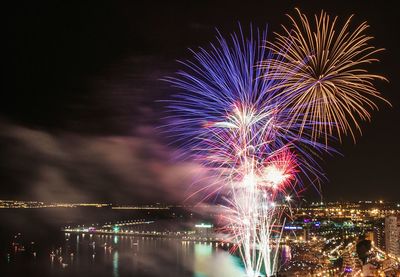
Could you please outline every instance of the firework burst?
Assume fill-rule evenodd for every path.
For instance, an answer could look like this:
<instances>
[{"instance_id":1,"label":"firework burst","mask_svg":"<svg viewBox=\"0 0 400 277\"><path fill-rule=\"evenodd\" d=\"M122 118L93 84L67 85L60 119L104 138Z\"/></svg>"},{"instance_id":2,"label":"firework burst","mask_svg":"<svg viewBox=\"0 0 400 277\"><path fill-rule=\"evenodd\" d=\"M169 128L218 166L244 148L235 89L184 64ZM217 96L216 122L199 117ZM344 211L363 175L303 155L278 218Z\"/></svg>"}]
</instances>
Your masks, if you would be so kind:
<instances>
[{"instance_id":1,"label":"firework burst","mask_svg":"<svg viewBox=\"0 0 400 277\"><path fill-rule=\"evenodd\" d=\"M311 140L306 133L299 137L300 129L312 129L311 122L292 122L290 130L287 123L291 118L290 110L282 106L279 91L270 89L281 86L282 80L263 78L269 68L259 66L260 61L271 58L271 53L262 45L266 40L266 33L257 31L246 38L240 29L239 35L232 34L229 41L218 35L218 45L211 44L210 50L192 51L195 60L180 62L186 67L186 71L179 71L177 77L165 79L181 91L167 104L171 112L168 127L174 134L178 133L183 148L213 173L214 181L207 188L209 197L221 192L230 204L226 208L230 210L227 229L232 230L233 242L237 245L244 262L248 276L258 276L263 267L267 276L271 276L277 269L277 259L280 236L284 222L282 216L288 208L288 198L301 183L297 173L302 172L312 184L322 177L321 170L315 160L316 154L327 150L326 146ZM197 192L204 192L206 188L201 188Z\"/></svg>"},{"instance_id":2,"label":"firework burst","mask_svg":"<svg viewBox=\"0 0 400 277\"><path fill-rule=\"evenodd\" d=\"M271 89L279 89L286 96L279 98L285 100L284 106L290 109L293 116L292 121L302 120L304 125L308 120L315 123L311 136L315 139L322 136L327 144L328 135L337 135L341 141L343 135L350 134L355 141L355 129L361 133L359 121L370 120L371 116L370 111L378 108L374 100L380 99L388 103L380 94L372 82L377 79L386 80L383 76L368 73L362 66L378 61L375 54L383 50L375 48L369 44L373 37L364 34L368 26L366 21L350 32L350 24L352 17L348 18L344 25L337 30L337 17L332 18L324 11L314 17L314 25L309 19L297 9L298 23L294 17L288 15L292 24L290 28L284 27L283 34L277 34L276 41L268 46L278 57L266 60L264 65L270 68L265 78L286 80Z\"/></svg>"},{"instance_id":3,"label":"firework burst","mask_svg":"<svg viewBox=\"0 0 400 277\"><path fill-rule=\"evenodd\" d=\"M284 28L284 35L278 35L275 44L266 44L266 32L252 31L247 39L241 29L238 35L233 33L228 41L219 34L216 44L211 44L208 50L201 48L193 53L193 60L181 62L186 69L178 72L177 76L164 79L180 91L167 103L171 114L167 128L191 157L208 169L214 180L208 186L200 188L196 193L207 192L205 198L219 194L225 201L227 225L225 229L229 231L236 250L240 253L249 277L259 276L262 271L269 277L278 271L278 257L280 241L286 217L290 212L291 195L296 195L304 180L311 184L318 183L323 174L317 162L322 153L335 151L327 144L334 135L341 140L343 135L349 134L355 139L356 130L360 131L359 120L370 120L370 111L377 108L376 99L384 100L372 83L376 79L386 80L382 76L370 74L362 66L375 61L374 55L381 50L368 45L372 38L363 34L369 25L363 23L352 32L349 31L350 17L339 32L335 31L337 18L332 19L324 12L315 17L315 25L311 25L306 16L297 11L301 21L299 25L291 16L292 28Z\"/></svg>"}]
</instances>

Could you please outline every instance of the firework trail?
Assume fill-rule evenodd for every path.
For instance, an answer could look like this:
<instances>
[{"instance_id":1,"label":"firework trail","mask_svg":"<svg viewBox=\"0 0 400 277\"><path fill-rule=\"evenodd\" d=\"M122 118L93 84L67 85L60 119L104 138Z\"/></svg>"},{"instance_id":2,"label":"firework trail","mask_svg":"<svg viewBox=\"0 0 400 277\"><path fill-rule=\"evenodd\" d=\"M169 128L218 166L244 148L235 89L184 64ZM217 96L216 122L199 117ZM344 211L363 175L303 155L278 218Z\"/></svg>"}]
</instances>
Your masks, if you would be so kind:
<instances>
[{"instance_id":1,"label":"firework trail","mask_svg":"<svg viewBox=\"0 0 400 277\"><path fill-rule=\"evenodd\" d=\"M327 144L327 135L337 135L341 141L343 135L350 134L355 142L355 130L361 134L359 121L370 120L371 116L370 111L378 108L374 100L380 99L388 103L380 94L373 84L374 79L387 80L382 76L368 73L362 66L378 61L374 55L384 49L378 49L368 44L373 38L364 33L369 26L364 22L352 31L349 30L352 17L348 18L343 26L337 29L337 17L332 18L322 10L319 16L315 15L313 25L300 10L296 9L299 18L298 22L292 16L288 15L292 25L291 28L283 27L283 34L277 34L276 41L268 46L278 57L264 61L270 70L266 72L266 78L286 80L278 85L285 97L281 98L285 101L284 106L290 108L293 115L293 120L301 119L305 122L310 121L323 124L315 124L311 134L314 139L324 136Z\"/></svg>"},{"instance_id":2,"label":"firework trail","mask_svg":"<svg viewBox=\"0 0 400 277\"><path fill-rule=\"evenodd\" d=\"M302 186L302 181L316 185L324 175L318 164L321 154L334 151L328 144L336 134L340 141L343 135L350 134L355 138L355 130L361 130L358 121L370 119L370 110L377 107L374 100L383 99L372 83L376 79L385 79L378 75L370 74L361 67L376 60L373 55L381 50L367 45L371 38L363 34L367 26L365 22L352 32L348 32L350 18L339 33L335 33L336 17L332 22L325 12L315 17L315 30L304 15L299 12L301 26L291 17L293 29L284 28L286 35L278 35L275 44L266 44L266 32L251 31L247 39L241 29L238 34L232 34L228 40L218 35L216 44L210 44L209 49L200 48L192 53L194 59L181 62L185 69L165 80L179 91L167 104L171 113L167 127L174 137L191 157L208 169L215 180L195 193L205 193L205 198L220 195L225 201L227 225L225 229L231 234L231 239L242 258L248 277L255 277L263 273L272 277L278 270L278 252L284 224L290 209L290 201Z\"/></svg>"},{"instance_id":3,"label":"firework trail","mask_svg":"<svg viewBox=\"0 0 400 277\"><path fill-rule=\"evenodd\" d=\"M286 211L289 205L290 194L296 194L297 188L301 183L297 175L301 172L311 183L318 182L322 173L314 157L327 150L326 146L313 141L306 134L299 136L300 129L312 129L311 122L294 122L287 128L291 115L289 110L282 106L279 91L270 89L281 84L281 80L263 78L269 69L258 65L261 61L272 57L262 43L266 41L266 33L257 30L246 39L240 29L239 35L233 33L228 41L219 34L217 45L211 44L209 50L192 51L195 60L182 62L186 70L177 72L178 76L165 79L182 92L174 95L174 100L168 101L168 107L172 111L168 127L174 134L178 134L183 148L212 172L216 180L208 187L210 196L221 193L228 199L230 214L227 228L233 233L233 240L237 245L245 265L248 276L259 276L262 267L268 277L277 271L277 258L280 235L284 224L282 216Z\"/></svg>"}]
</instances>

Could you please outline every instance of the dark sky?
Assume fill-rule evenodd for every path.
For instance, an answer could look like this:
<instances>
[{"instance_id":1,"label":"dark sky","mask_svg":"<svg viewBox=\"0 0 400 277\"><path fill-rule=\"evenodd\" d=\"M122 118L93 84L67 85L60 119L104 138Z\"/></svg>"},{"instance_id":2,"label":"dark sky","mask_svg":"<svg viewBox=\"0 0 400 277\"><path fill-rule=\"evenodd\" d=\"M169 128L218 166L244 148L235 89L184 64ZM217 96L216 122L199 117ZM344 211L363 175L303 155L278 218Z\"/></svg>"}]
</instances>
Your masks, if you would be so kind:
<instances>
[{"instance_id":1,"label":"dark sky","mask_svg":"<svg viewBox=\"0 0 400 277\"><path fill-rule=\"evenodd\" d=\"M123 202L175 201L185 198L185 187L193 181L192 175L201 174L196 166L188 162L171 162L174 151L154 129L162 115L162 107L155 100L168 98L173 91L158 79L174 72L178 68L175 59L188 58L188 47L205 46L214 39L216 27L225 34L237 30L238 21L244 26L253 25L263 27L268 24L271 39L273 31L281 31L280 24L288 24L286 13L294 14L294 7L298 7L309 16L323 9L332 15L338 15L342 21L353 13L355 25L367 20L370 25L369 34L375 37L374 45L388 49L379 56L381 62L371 67L372 71L386 76L390 83L376 83L382 93L393 103L393 109L382 103L380 112L375 112L371 123L364 125L364 134L354 146L350 138L339 148L344 156L326 157L324 167L329 180L323 184L323 194L326 199L379 199L400 200L400 185L398 179L400 150L399 133L399 40L397 8L387 1L206 1L146 1L139 5L134 1L15 1L2 9L5 21L2 39L2 58L3 74L0 116L0 198L78 201L89 200ZM310 188L308 194L313 199L318 194Z\"/></svg>"}]
</instances>

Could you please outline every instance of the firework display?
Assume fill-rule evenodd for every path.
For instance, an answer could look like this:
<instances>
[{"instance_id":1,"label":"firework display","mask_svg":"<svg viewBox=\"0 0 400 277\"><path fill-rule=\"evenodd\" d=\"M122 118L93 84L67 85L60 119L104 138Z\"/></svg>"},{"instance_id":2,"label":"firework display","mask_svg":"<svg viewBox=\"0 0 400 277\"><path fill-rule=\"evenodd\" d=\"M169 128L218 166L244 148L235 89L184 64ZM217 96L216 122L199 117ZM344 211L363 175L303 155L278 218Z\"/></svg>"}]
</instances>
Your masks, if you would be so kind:
<instances>
[{"instance_id":1,"label":"firework display","mask_svg":"<svg viewBox=\"0 0 400 277\"><path fill-rule=\"evenodd\" d=\"M283 106L290 108L293 119L301 118L303 122L310 121L323 124L315 124L311 134L313 138L335 134L341 139L343 135L350 134L355 141L354 129L361 133L359 120L370 120L371 116L370 111L378 108L374 100L379 99L388 103L380 94L372 82L377 79L386 80L383 76L369 73L362 67L378 60L373 55L383 50L374 47L368 44L373 38L364 34L368 26L366 21L352 31L349 30L352 17L348 18L342 28L336 29L338 17L332 18L322 10L319 16L316 15L314 25L306 16L296 9L299 20L299 24L293 17L288 16L292 24L291 28L284 27L284 34L277 34L276 41L267 45L279 58L266 60L264 65L272 69L266 72L266 78L277 78L285 81L279 84L282 94L285 94Z\"/></svg>"},{"instance_id":2,"label":"firework display","mask_svg":"<svg viewBox=\"0 0 400 277\"><path fill-rule=\"evenodd\" d=\"M325 177L319 165L320 157L325 152L333 152L327 142L336 134L340 140L342 135L349 133L354 136L353 127L359 129L356 118L368 119L370 115L367 108L376 108L373 98L382 98L370 81L382 77L370 74L358 67L375 59L371 56L377 51L366 44L371 38L362 34L367 25L363 24L352 33L348 32L348 21L336 37L334 30L336 19L332 23L325 13L316 18L316 30L312 29L306 17L299 12L301 19L301 28L291 18L294 25L292 29L285 28L286 35L278 35L275 44L266 43L266 32L251 30L247 38L241 30L226 39L219 33L216 44L211 44L208 50L201 48L193 53L193 60L181 62L185 69L177 72L177 76L164 79L180 91L167 103L171 113L167 127L191 158L202 164L210 173L212 180L206 187L200 188L195 192L205 194L204 199L217 195L224 199L227 222L226 230L231 234L231 239L245 266L247 276L274 275L278 270L279 245L285 221L290 212L291 203L305 183L315 185Z\"/></svg>"}]
</instances>

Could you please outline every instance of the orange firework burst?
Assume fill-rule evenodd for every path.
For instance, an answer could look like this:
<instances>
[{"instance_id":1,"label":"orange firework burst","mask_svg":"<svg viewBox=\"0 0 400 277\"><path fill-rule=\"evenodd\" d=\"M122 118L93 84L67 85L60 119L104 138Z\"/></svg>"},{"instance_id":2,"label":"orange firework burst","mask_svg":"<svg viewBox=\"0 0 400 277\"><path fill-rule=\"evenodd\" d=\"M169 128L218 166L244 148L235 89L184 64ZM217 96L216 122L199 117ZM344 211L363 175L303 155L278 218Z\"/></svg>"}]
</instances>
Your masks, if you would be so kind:
<instances>
[{"instance_id":1,"label":"orange firework burst","mask_svg":"<svg viewBox=\"0 0 400 277\"><path fill-rule=\"evenodd\" d=\"M326 143L330 135L337 134L340 140L343 135L351 134L355 141L355 129L361 133L359 121L370 121L370 111L378 108L374 100L380 99L390 104L380 94L372 82L377 79L386 80L383 76L368 73L362 66L377 61L374 55L382 50L369 45L371 37L366 35L365 30L369 27L365 21L353 31L348 30L352 16L345 23L341 29L336 30L337 17L331 19L329 15L322 11L319 16L315 16L315 24L311 24L305 15L296 8L300 21L299 25L293 17L288 15L292 24L291 28L284 27L284 34L278 34L275 43L269 44L269 48L275 53L276 57L263 61L262 65L268 68L265 78L282 80L273 89L279 89L285 100L284 107L289 108L292 114L292 123L301 124L303 127L311 122L314 126L312 132L313 140L323 136Z\"/></svg>"}]
</instances>

